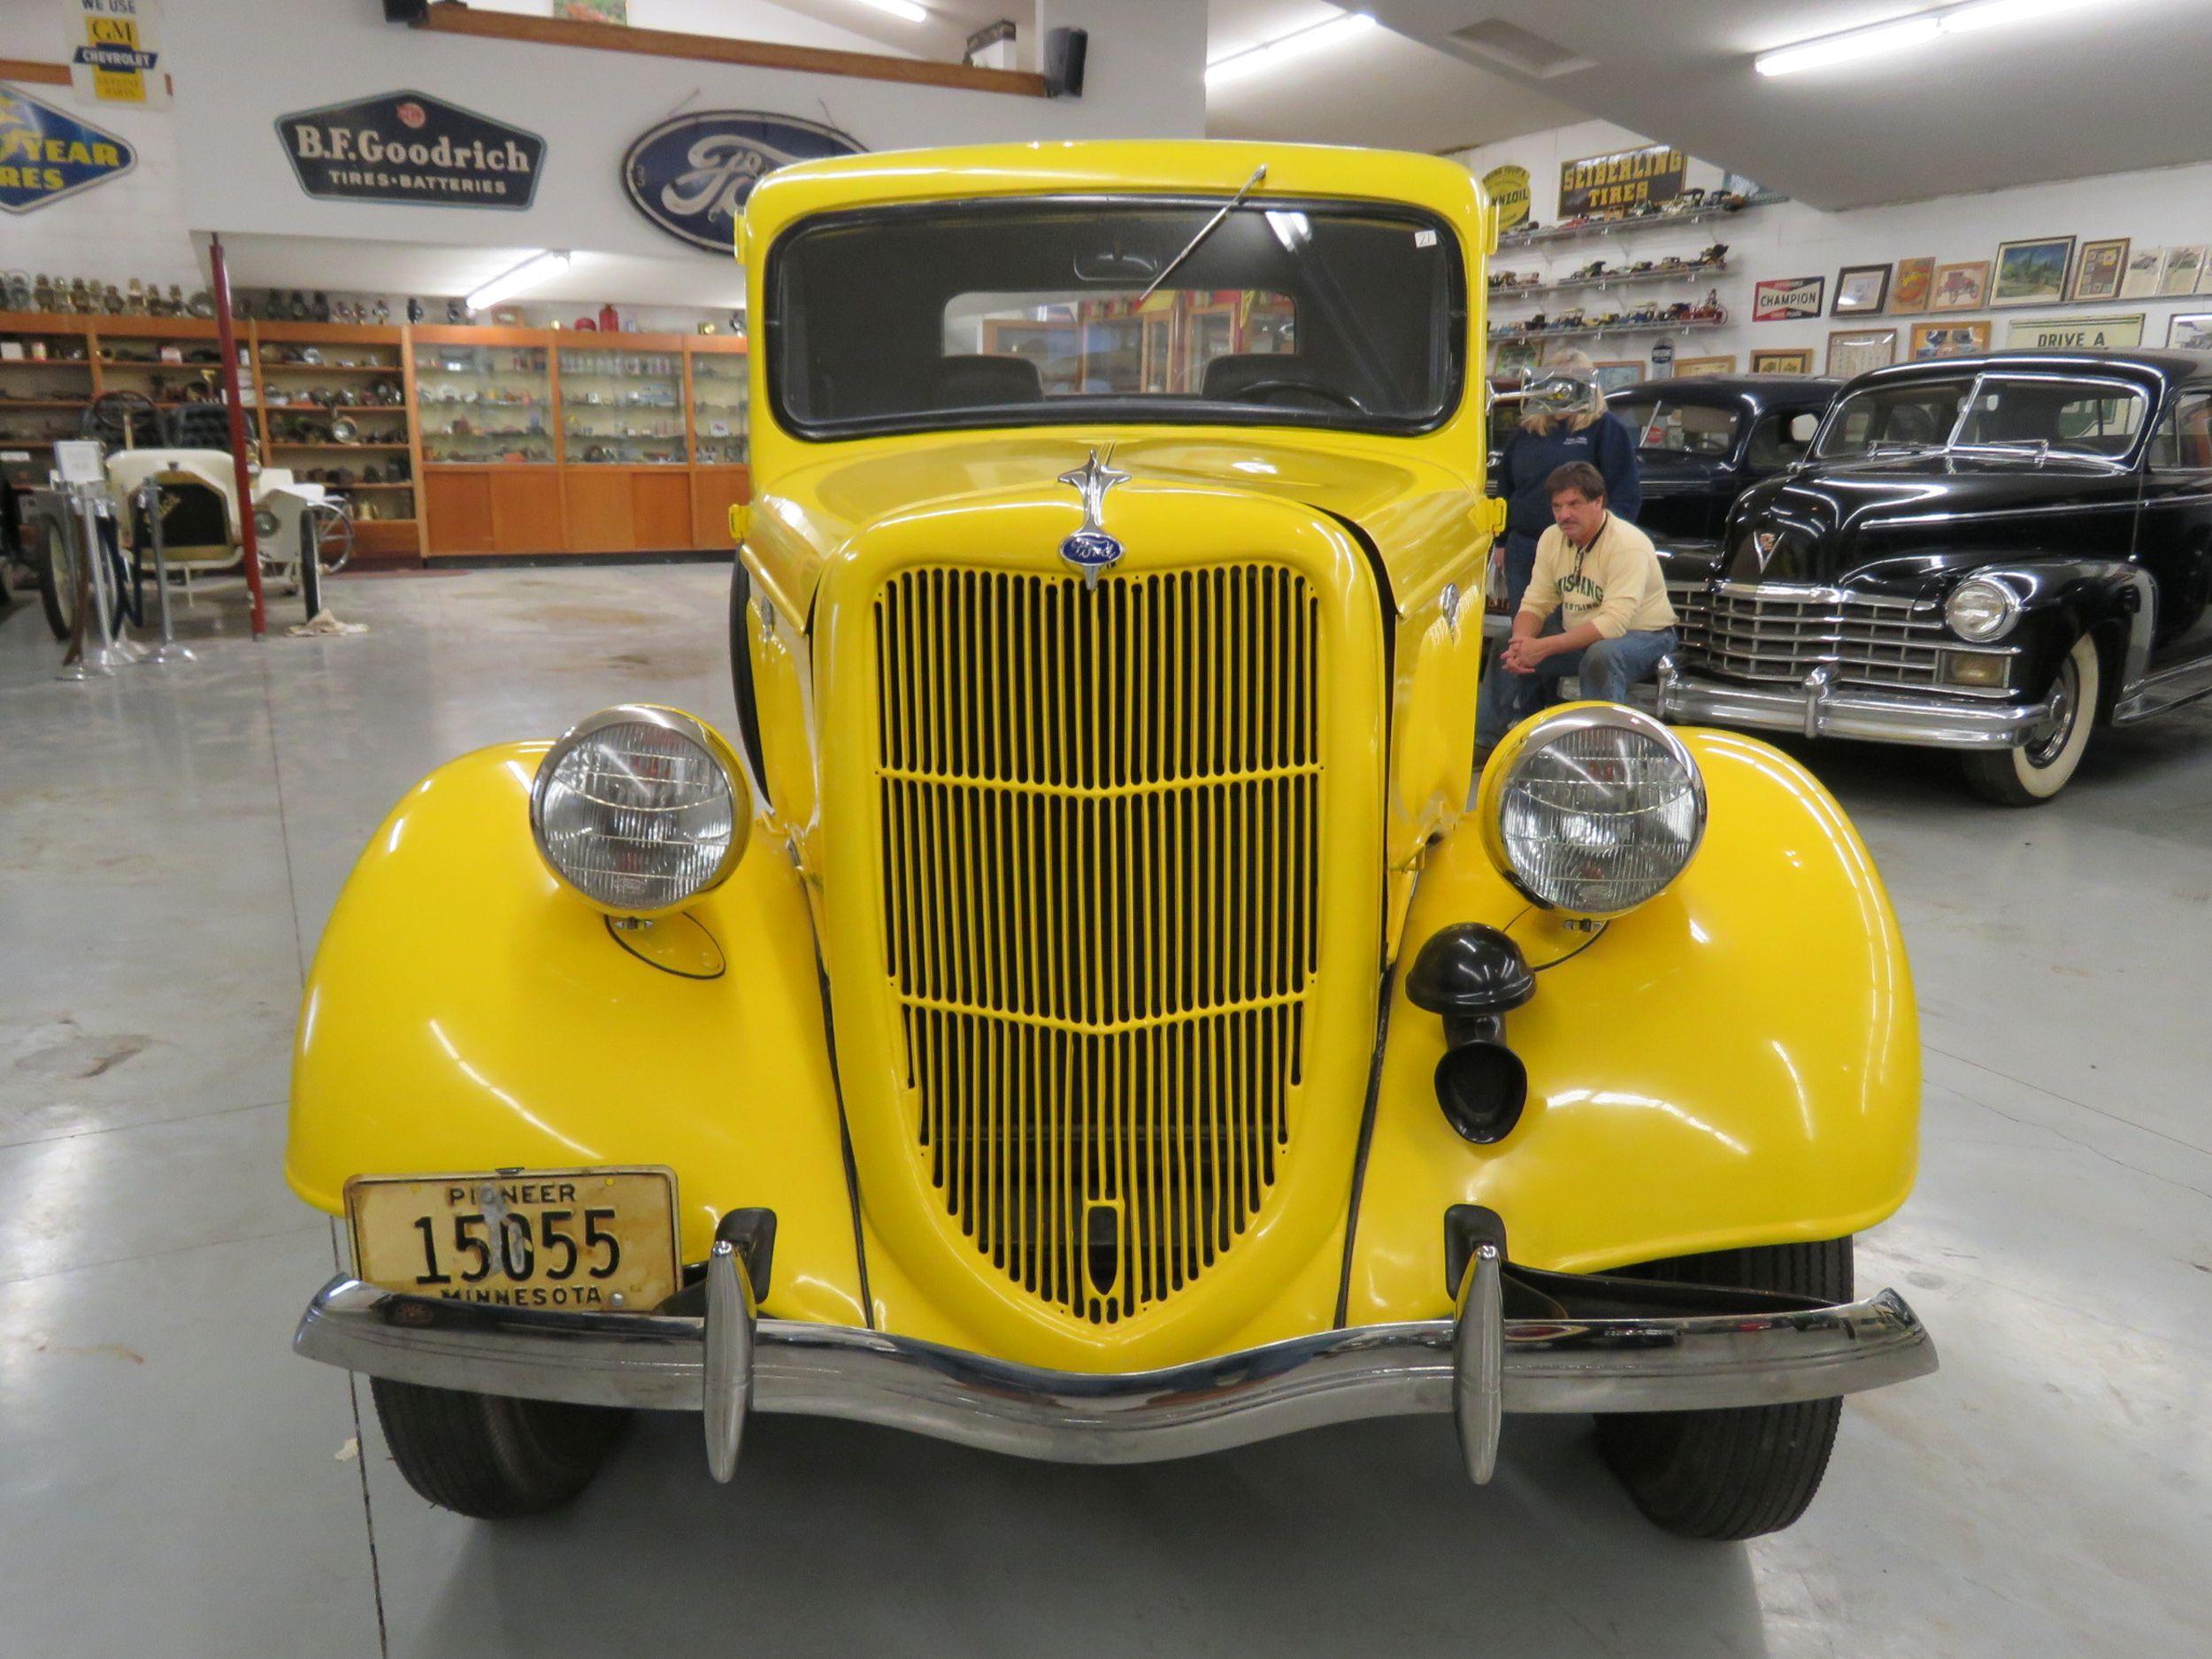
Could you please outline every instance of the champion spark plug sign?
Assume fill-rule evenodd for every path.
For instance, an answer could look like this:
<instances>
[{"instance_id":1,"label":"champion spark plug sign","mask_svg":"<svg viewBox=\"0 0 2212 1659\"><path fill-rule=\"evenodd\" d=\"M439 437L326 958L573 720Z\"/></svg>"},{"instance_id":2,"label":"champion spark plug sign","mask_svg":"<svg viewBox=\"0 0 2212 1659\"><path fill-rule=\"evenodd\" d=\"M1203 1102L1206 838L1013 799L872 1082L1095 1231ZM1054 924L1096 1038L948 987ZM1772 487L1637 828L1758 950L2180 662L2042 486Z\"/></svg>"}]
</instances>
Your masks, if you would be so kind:
<instances>
[{"instance_id":1,"label":"champion spark plug sign","mask_svg":"<svg viewBox=\"0 0 2212 1659\"><path fill-rule=\"evenodd\" d=\"M49 106L11 86L0 85L0 211L18 214L28 212L132 171L136 160L135 151L122 139Z\"/></svg>"},{"instance_id":2,"label":"champion spark plug sign","mask_svg":"<svg viewBox=\"0 0 2212 1659\"><path fill-rule=\"evenodd\" d=\"M304 192L318 198L411 205L442 205L511 210L527 209L534 199L547 147L541 136L419 92L403 91L278 117L276 127Z\"/></svg>"}]
</instances>

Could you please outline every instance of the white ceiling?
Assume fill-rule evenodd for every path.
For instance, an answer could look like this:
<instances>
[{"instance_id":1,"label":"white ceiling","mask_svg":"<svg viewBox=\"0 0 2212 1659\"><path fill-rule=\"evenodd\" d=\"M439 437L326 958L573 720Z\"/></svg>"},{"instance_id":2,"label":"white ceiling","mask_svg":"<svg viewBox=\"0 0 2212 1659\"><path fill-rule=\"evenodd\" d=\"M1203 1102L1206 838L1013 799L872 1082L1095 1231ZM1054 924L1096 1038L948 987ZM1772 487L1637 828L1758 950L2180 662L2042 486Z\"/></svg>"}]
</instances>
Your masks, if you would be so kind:
<instances>
[{"instance_id":1,"label":"white ceiling","mask_svg":"<svg viewBox=\"0 0 2212 1659\"><path fill-rule=\"evenodd\" d=\"M1774 47L1932 9L1923 0L1802 0L1786 5L1726 0L1671 0L1626 6L1619 0L1363 0L1391 28L1471 58L1451 31L1501 18L1593 61L1589 67L1546 80L1508 74L1533 88L1826 209L1860 206L2198 161L2212 157L2212 0L2116 0L1888 58L1773 79L1754 73L1751 56Z\"/></svg>"},{"instance_id":2,"label":"white ceiling","mask_svg":"<svg viewBox=\"0 0 2212 1659\"><path fill-rule=\"evenodd\" d=\"M1388 28L1377 28L1348 43L1212 89L1208 96L1207 130L1209 137L1306 142L1433 151L1459 149L1586 119L1582 111ZM1210 0L1208 58L1210 63L1341 15L1346 9L1317 0Z\"/></svg>"}]
</instances>

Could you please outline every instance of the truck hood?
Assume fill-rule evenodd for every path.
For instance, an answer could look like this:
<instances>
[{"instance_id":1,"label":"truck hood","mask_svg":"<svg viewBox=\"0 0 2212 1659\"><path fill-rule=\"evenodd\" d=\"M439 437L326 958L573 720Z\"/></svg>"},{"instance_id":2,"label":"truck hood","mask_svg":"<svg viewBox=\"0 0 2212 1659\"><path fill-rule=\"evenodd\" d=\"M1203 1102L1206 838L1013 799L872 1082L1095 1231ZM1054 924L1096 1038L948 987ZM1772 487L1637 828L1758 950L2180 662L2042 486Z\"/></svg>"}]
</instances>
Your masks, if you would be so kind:
<instances>
[{"instance_id":1,"label":"truck hood","mask_svg":"<svg viewBox=\"0 0 2212 1659\"><path fill-rule=\"evenodd\" d=\"M1351 526L1375 549L1399 604L1440 580L1438 568L1471 552L1479 533L1471 516L1481 496L1476 478L1382 446L1364 447L1333 431L1306 441L1276 433L1149 432L1108 429L927 436L837 446L817 465L786 473L756 502L747 546L794 614L805 615L825 565L870 526L891 519L1044 503L1074 505L1078 497L1059 475L1082 466L1094 449L1141 485L1231 492L1299 504ZM1112 530L1114 496L1109 493L1102 523Z\"/></svg>"}]
</instances>

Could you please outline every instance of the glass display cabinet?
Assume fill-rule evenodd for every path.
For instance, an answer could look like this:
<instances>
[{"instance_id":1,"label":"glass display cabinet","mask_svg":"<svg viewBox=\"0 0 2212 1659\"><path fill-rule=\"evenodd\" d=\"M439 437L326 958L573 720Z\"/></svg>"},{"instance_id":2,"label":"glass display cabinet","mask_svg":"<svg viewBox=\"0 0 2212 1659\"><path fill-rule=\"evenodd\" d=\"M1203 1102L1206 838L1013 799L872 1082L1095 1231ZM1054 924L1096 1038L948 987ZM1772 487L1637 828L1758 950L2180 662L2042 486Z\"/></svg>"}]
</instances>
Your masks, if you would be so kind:
<instances>
[{"instance_id":1,"label":"glass display cabinet","mask_svg":"<svg viewBox=\"0 0 2212 1659\"><path fill-rule=\"evenodd\" d=\"M748 360L741 351L717 353L697 349L691 355L691 402L694 459L699 465L742 465L747 461L749 412Z\"/></svg>"},{"instance_id":2,"label":"glass display cabinet","mask_svg":"<svg viewBox=\"0 0 2212 1659\"><path fill-rule=\"evenodd\" d=\"M611 346L561 345L558 349L564 461L567 465L684 465L688 458L684 406L684 366L682 351L642 349L626 344Z\"/></svg>"},{"instance_id":3,"label":"glass display cabinet","mask_svg":"<svg viewBox=\"0 0 2212 1659\"><path fill-rule=\"evenodd\" d=\"M550 348L543 344L425 340L419 332L413 353L424 463L513 465L552 465L557 458L550 412L553 403ZM440 333L522 334L522 330L452 331Z\"/></svg>"}]
</instances>

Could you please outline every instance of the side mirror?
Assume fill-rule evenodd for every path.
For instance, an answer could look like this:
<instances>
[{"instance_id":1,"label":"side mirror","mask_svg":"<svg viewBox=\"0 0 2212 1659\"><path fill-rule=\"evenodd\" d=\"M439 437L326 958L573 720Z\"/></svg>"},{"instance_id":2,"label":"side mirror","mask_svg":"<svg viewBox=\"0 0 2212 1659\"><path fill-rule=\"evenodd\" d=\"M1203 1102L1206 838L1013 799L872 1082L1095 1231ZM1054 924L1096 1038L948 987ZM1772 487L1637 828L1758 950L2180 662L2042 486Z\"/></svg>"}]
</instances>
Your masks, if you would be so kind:
<instances>
[{"instance_id":1,"label":"side mirror","mask_svg":"<svg viewBox=\"0 0 2212 1659\"><path fill-rule=\"evenodd\" d=\"M1795 445L1809 445L1817 431L1821 417L1809 411L1801 411L1790 417L1786 429L1789 442Z\"/></svg>"}]
</instances>

